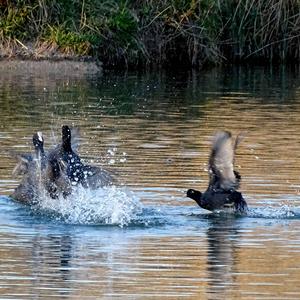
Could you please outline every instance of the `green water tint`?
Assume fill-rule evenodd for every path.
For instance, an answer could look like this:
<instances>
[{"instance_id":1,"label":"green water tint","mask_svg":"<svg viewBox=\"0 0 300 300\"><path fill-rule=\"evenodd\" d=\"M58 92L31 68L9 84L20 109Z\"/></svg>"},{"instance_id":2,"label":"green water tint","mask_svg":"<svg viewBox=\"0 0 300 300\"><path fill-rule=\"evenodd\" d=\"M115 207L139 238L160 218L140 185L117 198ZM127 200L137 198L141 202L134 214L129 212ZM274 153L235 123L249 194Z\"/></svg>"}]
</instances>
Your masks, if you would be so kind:
<instances>
[{"instance_id":1,"label":"green water tint","mask_svg":"<svg viewBox=\"0 0 300 300\"><path fill-rule=\"evenodd\" d=\"M215 70L205 73L148 73L106 74L75 71L67 72L62 68L57 72L39 71L25 67L17 72L11 67L0 73L0 179L0 271L3 298L63 297L78 298L109 298L114 296L125 298L168 298L237 299L258 298L267 299L299 298L300 272L296 262L300 258L299 237L299 176L300 164L299 143L299 120L300 104L298 70L252 68L238 68ZM16 161L10 155L11 151L30 152L32 133L40 129L44 133L46 149L58 142L62 123L77 126L81 132L79 152L85 161L111 169L125 188L130 191L142 206L133 215L129 215L125 204L118 212L126 217L126 224L106 224L97 218L94 222L76 222L76 214L65 215L65 220L51 205L52 212L31 210L11 201L8 196L19 182L10 175ZM242 177L241 190L251 210L248 216L212 215L184 196L187 188L206 189L208 181L207 167L212 135L219 129L229 130L235 135L241 131L246 134L237 151L235 164ZM78 200L75 205L82 219L85 215L79 211L82 207L95 210L92 215L97 217L97 206L81 205ZM100 196L94 203L100 203Z\"/></svg>"}]
</instances>

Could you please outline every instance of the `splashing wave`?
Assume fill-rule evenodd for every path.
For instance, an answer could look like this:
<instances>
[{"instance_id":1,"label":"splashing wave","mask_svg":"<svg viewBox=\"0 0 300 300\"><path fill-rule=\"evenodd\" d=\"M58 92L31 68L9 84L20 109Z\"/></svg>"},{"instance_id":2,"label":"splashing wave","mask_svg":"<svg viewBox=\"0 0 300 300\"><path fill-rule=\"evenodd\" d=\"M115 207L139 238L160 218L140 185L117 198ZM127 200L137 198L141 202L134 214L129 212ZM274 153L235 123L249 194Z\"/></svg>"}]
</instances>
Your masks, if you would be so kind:
<instances>
[{"instance_id":1,"label":"splashing wave","mask_svg":"<svg viewBox=\"0 0 300 300\"><path fill-rule=\"evenodd\" d=\"M70 224L106 225L114 225L125 226L130 224L143 211L143 206L139 199L128 188L124 187L109 186L93 190L87 189L80 187L74 189L73 193L66 198L60 197L55 199L45 196L42 197L34 208L36 210L55 216L55 219Z\"/></svg>"},{"instance_id":2,"label":"splashing wave","mask_svg":"<svg viewBox=\"0 0 300 300\"><path fill-rule=\"evenodd\" d=\"M269 207L250 208L247 213L247 217L261 218L282 219L299 218L300 216L295 210L288 205L283 205L278 207L267 206Z\"/></svg>"}]
</instances>

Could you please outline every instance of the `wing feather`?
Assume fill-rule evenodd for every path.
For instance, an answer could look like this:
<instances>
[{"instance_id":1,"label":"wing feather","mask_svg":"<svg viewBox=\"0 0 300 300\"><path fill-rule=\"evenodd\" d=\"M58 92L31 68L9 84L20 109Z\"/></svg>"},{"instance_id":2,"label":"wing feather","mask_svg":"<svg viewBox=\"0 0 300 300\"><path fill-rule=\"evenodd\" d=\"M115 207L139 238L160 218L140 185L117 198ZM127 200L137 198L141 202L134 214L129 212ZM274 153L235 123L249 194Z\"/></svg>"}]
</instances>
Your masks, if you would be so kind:
<instances>
[{"instance_id":1,"label":"wing feather","mask_svg":"<svg viewBox=\"0 0 300 300\"><path fill-rule=\"evenodd\" d=\"M209 161L210 186L215 189L219 189L228 190L237 189L239 185L239 181L234 170L234 160L235 150L237 146L240 141L239 136L234 143L230 132L224 131L220 131L216 133L213 141L211 153Z\"/></svg>"}]
</instances>

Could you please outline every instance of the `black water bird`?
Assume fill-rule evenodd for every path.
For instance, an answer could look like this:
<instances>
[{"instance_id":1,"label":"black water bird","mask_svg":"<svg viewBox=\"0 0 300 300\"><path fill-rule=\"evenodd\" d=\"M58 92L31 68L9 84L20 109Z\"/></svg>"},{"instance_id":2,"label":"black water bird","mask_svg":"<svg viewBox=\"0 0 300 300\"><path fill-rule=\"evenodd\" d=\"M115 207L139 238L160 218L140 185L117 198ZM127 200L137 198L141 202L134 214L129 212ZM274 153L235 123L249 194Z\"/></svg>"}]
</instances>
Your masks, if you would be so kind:
<instances>
[{"instance_id":1,"label":"black water bird","mask_svg":"<svg viewBox=\"0 0 300 300\"><path fill-rule=\"evenodd\" d=\"M209 160L209 185L207 189L204 193L190 188L187 192L187 197L195 200L200 207L212 211L218 210L227 211L229 210L239 212L245 212L247 209L247 205L241 193L236 190L239 188L241 178L240 174L234 170L234 158L236 149L241 139L240 134L234 142L230 132L225 131L221 131L216 133L213 141L212 148Z\"/></svg>"},{"instance_id":2,"label":"black water bird","mask_svg":"<svg viewBox=\"0 0 300 300\"><path fill-rule=\"evenodd\" d=\"M32 140L35 151L33 154L22 154L18 155L19 162L16 166L13 171L13 175L23 175L22 179L18 187L16 188L11 196L16 200L24 203L31 204L36 202L37 194L42 182L43 175L43 171L46 165L46 157L44 149L44 140L41 132L36 132L33 136Z\"/></svg>"},{"instance_id":3,"label":"black water bird","mask_svg":"<svg viewBox=\"0 0 300 300\"><path fill-rule=\"evenodd\" d=\"M28 173L28 169L30 165L38 160L41 162L41 167L45 167L45 159L46 157L44 149L44 140L43 136L41 132L38 132L33 135L32 140L35 152L34 154L29 153L23 154L16 153L12 153L12 156L16 157L18 161L12 173L14 177Z\"/></svg>"},{"instance_id":4,"label":"black water bird","mask_svg":"<svg viewBox=\"0 0 300 300\"><path fill-rule=\"evenodd\" d=\"M68 177L71 181L73 185L82 184L83 187L95 189L104 186L111 185L114 181L113 177L110 172L100 167L83 164L79 156L72 148L72 136L71 129L65 124L62 128L62 142L54 150L49 153L49 159L54 169L54 173L59 173L59 161L63 162L65 166L66 173Z\"/></svg>"},{"instance_id":5,"label":"black water bird","mask_svg":"<svg viewBox=\"0 0 300 300\"><path fill-rule=\"evenodd\" d=\"M67 175L66 165L63 160L54 161L45 153L44 148L44 139L40 131L33 135L33 143L35 150L36 161L38 164L36 170L39 175L39 182L40 192L44 188L46 192L48 192L51 198L56 198L60 195L63 195L65 197L71 193L71 183Z\"/></svg>"},{"instance_id":6,"label":"black water bird","mask_svg":"<svg viewBox=\"0 0 300 300\"><path fill-rule=\"evenodd\" d=\"M79 184L86 188L96 189L100 187L111 185L115 182L111 173L103 168L86 164L83 164L78 154L72 148L71 129L66 125L62 127L62 140L60 144L46 153L44 149L44 139L41 132L37 132L33 136L32 140L35 152L32 154L21 154L17 155L19 161L13 172L13 176L22 175L22 180L11 196L16 200L28 204L34 204L43 196L45 192L53 199L57 198L61 195L65 197L71 194L73 186ZM76 142L72 144L76 147Z\"/></svg>"},{"instance_id":7,"label":"black water bird","mask_svg":"<svg viewBox=\"0 0 300 300\"><path fill-rule=\"evenodd\" d=\"M44 149L44 139L41 132L38 132L33 135L32 142L35 150L33 154L22 154L18 155L19 162L13 171L13 175L23 175L22 179L18 187L16 188L11 196L16 200L28 204L32 204L37 203L44 193L49 194L51 198L56 198L60 195L66 196L71 193L71 183L69 179L66 175L66 165L60 160L53 162L46 153Z\"/></svg>"},{"instance_id":8,"label":"black water bird","mask_svg":"<svg viewBox=\"0 0 300 300\"><path fill-rule=\"evenodd\" d=\"M83 164L79 156L73 151L71 141L71 130L68 126L64 125L62 128L62 142L53 150L49 152L49 159L54 169L54 173L59 173L60 168L59 163L61 160L65 165L67 175L74 184L83 181Z\"/></svg>"}]
</instances>

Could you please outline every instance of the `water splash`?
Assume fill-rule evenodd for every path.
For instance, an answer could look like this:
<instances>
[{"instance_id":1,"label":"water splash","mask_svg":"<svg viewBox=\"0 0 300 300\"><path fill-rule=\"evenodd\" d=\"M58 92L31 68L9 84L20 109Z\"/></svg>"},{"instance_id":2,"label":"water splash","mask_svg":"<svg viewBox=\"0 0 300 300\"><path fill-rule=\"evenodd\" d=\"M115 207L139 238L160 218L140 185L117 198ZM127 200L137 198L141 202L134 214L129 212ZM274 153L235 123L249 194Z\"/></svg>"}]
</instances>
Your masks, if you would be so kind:
<instances>
[{"instance_id":1,"label":"water splash","mask_svg":"<svg viewBox=\"0 0 300 300\"><path fill-rule=\"evenodd\" d=\"M61 192L57 199L52 199L46 189L44 179L45 175L45 171L42 167L42 159L39 154L38 157L33 157L32 169L34 169L34 176L31 176L30 181L26 181L25 184L30 186L33 191L33 196L31 204L31 209L38 214L45 215L60 221L71 224L106 225L104 224L124 226L132 223L142 211L142 204L134 193L124 186L107 186L96 189L87 189L75 184L72 187L72 193L65 198ZM113 164L117 161L125 163L127 154L123 151L123 155L120 159L116 147L107 150L107 155L99 159L109 164ZM76 152L79 146L80 134L78 128L72 128L72 147ZM57 144L58 138L52 128L50 140L53 146ZM75 177L75 182L79 179Z\"/></svg>"},{"instance_id":2,"label":"water splash","mask_svg":"<svg viewBox=\"0 0 300 300\"><path fill-rule=\"evenodd\" d=\"M56 220L62 221L68 224L106 225L118 225L122 227L128 225L136 219L143 209L143 205L135 194L126 187L108 186L96 190L92 190L81 187L75 187L73 193L66 198L62 196L56 199L53 199L45 195L38 202L34 209L45 212L49 215L55 216Z\"/></svg>"},{"instance_id":3,"label":"water splash","mask_svg":"<svg viewBox=\"0 0 300 300\"><path fill-rule=\"evenodd\" d=\"M263 207L250 208L247 213L247 217L260 218L281 219L285 219L296 218L300 217L300 216L296 211L296 210L291 208L289 205L285 204L278 207L271 206Z\"/></svg>"}]
</instances>

